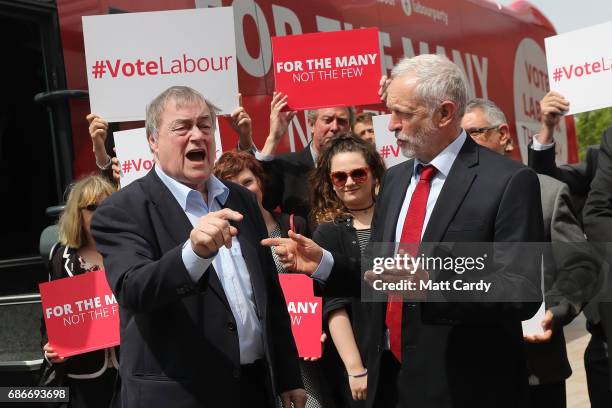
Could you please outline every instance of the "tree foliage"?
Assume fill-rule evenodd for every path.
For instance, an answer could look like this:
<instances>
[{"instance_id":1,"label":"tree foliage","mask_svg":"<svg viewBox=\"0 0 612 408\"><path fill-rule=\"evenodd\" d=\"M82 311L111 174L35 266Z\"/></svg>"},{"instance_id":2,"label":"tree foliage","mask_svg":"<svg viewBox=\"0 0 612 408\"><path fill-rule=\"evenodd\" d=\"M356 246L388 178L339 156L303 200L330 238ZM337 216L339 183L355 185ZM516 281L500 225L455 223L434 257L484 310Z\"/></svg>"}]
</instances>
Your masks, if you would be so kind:
<instances>
[{"instance_id":1,"label":"tree foliage","mask_svg":"<svg viewBox=\"0 0 612 408\"><path fill-rule=\"evenodd\" d=\"M604 109L581 113L576 115L576 128L579 150L579 157L582 161L586 152L588 146L600 144L602 134L608 127L612 126L612 106Z\"/></svg>"}]
</instances>

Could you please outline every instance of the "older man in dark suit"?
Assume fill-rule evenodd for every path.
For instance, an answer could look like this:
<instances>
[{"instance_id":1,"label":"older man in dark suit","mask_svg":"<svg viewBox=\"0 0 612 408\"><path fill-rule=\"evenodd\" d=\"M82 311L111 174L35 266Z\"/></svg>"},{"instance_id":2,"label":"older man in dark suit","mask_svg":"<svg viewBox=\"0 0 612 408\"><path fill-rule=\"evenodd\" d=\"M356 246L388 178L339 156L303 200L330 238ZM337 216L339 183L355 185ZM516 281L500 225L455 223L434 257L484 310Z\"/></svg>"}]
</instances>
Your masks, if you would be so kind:
<instances>
[{"instance_id":1,"label":"older man in dark suit","mask_svg":"<svg viewBox=\"0 0 612 408\"><path fill-rule=\"evenodd\" d=\"M250 406L273 407L278 393L286 406L304 407L305 400L289 318L270 251L260 246L259 241L267 235L265 224L252 194L238 185L220 181L211 174L215 153L214 132L215 108L197 92L188 87L171 87L153 100L147 109L147 138L157 164L146 176L110 197L94 214L92 229L99 251L103 254L107 277L120 306L121 330L121 403L123 407L237 407Z\"/></svg>"},{"instance_id":2,"label":"older man in dark suit","mask_svg":"<svg viewBox=\"0 0 612 408\"><path fill-rule=\"evenodd\" d=\"M391 114L389 128L394 132L403 153L413 159L389 169L382 182L373 220L371 243L494 242L498 243L539 242L543 239L542 213L538 180L534 172L522 165L478 145L460 127L467 99L467 89L462 71L446 58L434 55L420 55L400 62L394 67L386 101ZM535 314L540 299L540 255L524 253L507 259L506 263L490 270L485 277L471 273L430 275L431 279L448 282L486 280L493 288L491 293L464 293L462 302L455 302L457 293L420 293L436 301L402 302L393 297L374 305L371 318L372 338L368 347L368 406L424 408L477 407L520 407L528 405L527 380L521 322ZM268 239L263 244L275 245L287 267L306 273L325 283L323 290L331 294L360 293L359 263L342 255L321 250L313 241L291 233L291 239ZM407 274L405 279L426 281L427 272L421 270L415 274ZM378 276L366 271L367 280L387 279L384 272ZM441 301L447 295L450 302Z\"/></svg>"},{"instance_id":3,"label":"older man in dark suit","mask_svg":"<svg viewBox=\"0 0 612 408\"><path fill-rule=\"evenodd\" d=\"M566 406L565 380L572 374L566 351L563 326L571 322L581 311L583 302L587 301L597 281L597 268L572 204L568 187L565 183L543 174L537 174L540 184L545 240L552 243L552 257L547 257L545 272L545 297L546 313L542 323L543 333L525 336L529 374L530 392L532 405L539 407L562 408ZM476 98L468 103L461 125L476 142L502 155L510 153L512 149L509 127L505 115L493 101Z\"/></svg>"}]
</instances>

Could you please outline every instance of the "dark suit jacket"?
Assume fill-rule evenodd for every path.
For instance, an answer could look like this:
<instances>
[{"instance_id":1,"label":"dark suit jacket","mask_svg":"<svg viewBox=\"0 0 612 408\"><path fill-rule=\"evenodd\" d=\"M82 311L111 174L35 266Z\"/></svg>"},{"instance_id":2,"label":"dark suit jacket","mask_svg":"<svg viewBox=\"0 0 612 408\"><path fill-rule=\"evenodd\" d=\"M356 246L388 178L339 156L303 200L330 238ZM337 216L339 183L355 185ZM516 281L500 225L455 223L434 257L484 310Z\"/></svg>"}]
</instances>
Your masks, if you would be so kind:
<instances>
[{"instance_id":1,"label":"dark suit jacket","mask_svg":"<svg viewBox=\"0 0 612 408\"><path fill-rule=\"evenodd\" d=\"M280 206L281 212L289 214L295 214L300 216L307 220L309 219L310 207L308 194L309 176L312 169L314 169L314 164L309 144L302 151L282 154L269 161L261 161L267 176L264 194L264 206L271 211Z\"/></svg>"},{"instance_id":2,"label":"dark suit jacket","mask_svg":"<svg viewBox=\"0 0 612 408\"><path fill-rule=\"evenodd\" d=\"M592 182L590 191L583 212L583 219L585 232L589 241L593 242L608 264L612 264L612 258L609 244L612 240L612 127L603 132L596 174ZM600 282L603 286L598 296L599 300L596 309L603 333L603 340L607 341L609 346L612 336L612 292L612 280L608 277ZM612 359L608 359L611 373L612 371ZM612 389L612 376L610 376L610 389Z\"/></svg>"},{"instance_id":3,"label":"dark suit jacket","mask_svg":"<svg viewBox=\"0 0 612 408\"><path fill-rule=\"evenodd\" d=\"M574 164L569 164L557 166L555 160L555 148L538 151L532 149L530 144L528 151L528 165L532 168L539 174L543 174L549 176L567 184L570 190L573 202L576 209L579 220L581 221L582 211L593 179L597 168L597 162L599 150L598 146L589 146L586 153L584 161Z\"/></svg>"},{"instance_id":4,"label":"dark suit jacket","mask_svg":"<svg viewBox=\"0 0 612 408\"><path fill-rule=\"evenodd\" d=\"M237 407L241 370L236 324L227 299L216 273L211 265L197 284L192 281L183 263L181 254L183 244L189 237L192 226L179 204L153 170L148 175L109 197L95 212L92 223L92 230L99 251L103 256L108 280L120 306L121 330L121 355L120 374L122 378L121 401L123 407ZM235 224L239 232L238 238L251 278L257 311L262 326L265 357L270 369L271 382L277 393L302 386L296 350L290 328L290 322L270 251L258 243L267 236L265 224L252 194L236 184L223 182L231 190L225 206L246 215L242 221Z\"/></svg>"},{"instance_id":5,"label":"dark suit jacket","mask_svg":"<svg viewBox=\"0 0 612 408\"><path fill-rule=\"evenodd\" d=\"M572 321L579 313L594 288L597 277L596 264L574 211L567 185L551 177L539 173L545 235L545 240L551 242L550 257L545 258L545 295L546 307L554 314L554 329L551 341L547 343L526 343L531 384L542 384L565 380L571 375L571 368L568 361L563 330L563 326Z\"/></svg>"},{"instance_id":6,"label":"dark suit jacket","mask_svg":"<svg viewBox=\"0 0 612 408\"><path fill-rule=\"evenodd\" d=\"M403 308L402 345L403 360L398 382L400 405L407 408L494 407L527 407L527 377L521 321L532 317L539 305L533 302L473 302L457 303L405 303ZM422 242L541 242L543 238L542 215L538 180L535 173L522 165L478 145L468 137L453 165L438 198L423 236ZM374 214L371 242L394 242L398 217L413 171L413 161L409 160L390 169L383 179ZM519 262L531 259L518 267L511 263L485 278L504 294L521 293L537 300L541 293L539 285L539 256L524 255L511 258ZM374 303L371 324L374 339L368 346L368 405L373 406L378 384L380 357L384 344L386 302ZM332 252L334 267L324 289L330 294L359 290L361 279L355 276L355 266L350 260ZM471 279L467 274L449 278Z\"/></svg>"}]
</instances>

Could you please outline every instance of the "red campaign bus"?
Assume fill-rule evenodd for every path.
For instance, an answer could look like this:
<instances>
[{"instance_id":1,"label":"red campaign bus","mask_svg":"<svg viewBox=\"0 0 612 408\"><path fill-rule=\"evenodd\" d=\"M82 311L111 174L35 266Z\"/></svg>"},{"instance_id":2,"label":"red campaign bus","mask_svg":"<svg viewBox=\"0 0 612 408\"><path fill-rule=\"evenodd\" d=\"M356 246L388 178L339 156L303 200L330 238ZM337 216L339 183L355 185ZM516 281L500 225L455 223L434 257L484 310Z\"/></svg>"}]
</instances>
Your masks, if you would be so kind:
<instances>
[{"instance_id":1,"label":"red campaign bus","mask_svg":"<svg viewBox=\"0 0 612 408\"><path fill-rule=\"evenodd\" d=\"M0 385L32 384L41 356L39 336L40 306L37 284L46 279L44 255L56 237L40 233L54 222L66 188L72 180L96 170L85 117L89 108L81 16L106 14L224 6L234 6L239 85L245 107L253 119L255 143L261 148L268 133L270 96L274 89L270 37L312 32L344 30L378 26L383 70L386 74L401 57L429 53L444 54L464 71L469 84L470 97L488 98L496 102L507 115L515 140L514 159L525 161L528 141L539 128L539 101L548 90L544 38L555 34L555 28L535 7L524 1L517 1L507 8L486 0L91 0L0 0L1 55L0 78L3 96L0 109L1 203L5 222L0 257L0 345ZM578 161L574 121L569 117L556 129L558 163ZM298 150L307 144L310 134L303 111L293 121L280 146L281 151ZM236 145L238 138L226 120L221 119L222 145L227 149ZM142 122L112 124L112 129L142 127ZM357 108L382 113L385 107L377 105ZM109 137L109 153L113 137Z\"/></svg>"}]
</instances>

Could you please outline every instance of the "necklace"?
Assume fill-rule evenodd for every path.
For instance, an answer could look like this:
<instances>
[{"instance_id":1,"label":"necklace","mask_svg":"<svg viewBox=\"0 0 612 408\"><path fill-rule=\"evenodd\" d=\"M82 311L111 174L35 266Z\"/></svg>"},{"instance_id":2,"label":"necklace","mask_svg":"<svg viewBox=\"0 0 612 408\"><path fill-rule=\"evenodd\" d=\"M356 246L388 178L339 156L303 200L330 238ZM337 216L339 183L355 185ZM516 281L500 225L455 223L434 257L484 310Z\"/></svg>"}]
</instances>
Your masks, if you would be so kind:
<instances>
[{"instance_id":1,"label":"necklace","mask_svg":"<svg viewBox=\"0 0 612 408\"><path fill-rule=\"evenodd\" d=\"M373 207L375 203L373 201L368 207L357 209L352 209L347 207L347 208L349 211L350 212L357 212L364 211L368 210Z\"/></svg>"}]
</instances>

